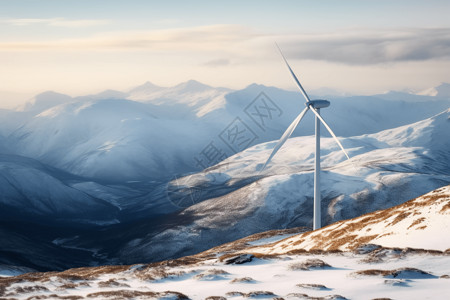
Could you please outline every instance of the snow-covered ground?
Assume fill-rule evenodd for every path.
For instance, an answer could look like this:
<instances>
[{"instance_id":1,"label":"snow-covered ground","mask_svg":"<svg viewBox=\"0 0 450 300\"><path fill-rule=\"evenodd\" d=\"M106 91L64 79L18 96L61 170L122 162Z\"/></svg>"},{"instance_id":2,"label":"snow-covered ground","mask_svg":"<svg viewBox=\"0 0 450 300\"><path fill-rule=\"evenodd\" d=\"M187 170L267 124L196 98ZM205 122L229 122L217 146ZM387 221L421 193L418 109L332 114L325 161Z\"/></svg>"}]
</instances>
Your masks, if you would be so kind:
<instances>
[{"instance_id":1,"label":"snow-covered ground","mask_svg":"<svg viewBox=\"0 0 450 300\"><path fill-rule=\"evenodd\" d=\"M169 268L163 267L147 269L139 273L140 266L123 269L118 274L104 270L105 274L91 276L89 271L83 276L56 274L46 280L36 276L33 280L14 283L6 286L3 296L19 299L27 299L31 296L41 296L37 299L62 299L71 295L73 299L205 299L209 297L225 297L220 299L250 299L254 298L273 299L281 297L287 299L373 299L377 298L390 299L444 299L450 291L449 284L450 256L418 254L413 254L398 258L393 257L384 262L378 263L363 262L368 256L349 253L340 254L306 255L288 255L270 259L255 259L251 262L240 265L226 265L215 260L206 261L199 265ZM295 266L310 260L320 260L331 266L323 268L313 268L309 270L296 270ZM387 271L388 275L364 275L364 271L373 269Z\"/></svg>"},{"instance_id":2,"label":"snow-covered ground","mask_svg":"<svg viewBox=\"0 0 450 300\"><path fill-rule=\"evenodd\" d=\"M73 269L58 273L31 273L0 280L0 296L23 300L35 295L39 299L63 299L67 297L74 299L241 299L255 298L280 299L444 299L450 293L450 241L447 237L450 208L450 186L446 186L421 197L394 208L376 212L359 218L343 221L312 233L303 233L292 236L292 231L275 231L250 237L214 248L193 256L158 263L127 266L113 266ZM334 242L331 236L344 230L347 238L340 241L341 248L348 251L327 251L326 244L322 249L315 236L320 235L327 242ZM407 238L409 234L416 232L418 224L406 227L405 221L416 223L417 219L425 218L421 223L434 230L421 229L430 237L426 239L416 236L412 239ZM384 243L379 227L388 228L394 232L389 248L365 242ZM240 264L231 262L235 257L243 257L244 253L253 254L244 258L253 258ZM426 246L427 250L409 248L413 246ZM390 222L389 226L380 226L384 222ZM294 242L304 239L303 244ZM365 241L362 236L371 237ZM281 242L276 238L285 238ZM416 239L422 239L419 245ZM380 239L372 237L376 234Z\"/></svg>"}]
</instances>

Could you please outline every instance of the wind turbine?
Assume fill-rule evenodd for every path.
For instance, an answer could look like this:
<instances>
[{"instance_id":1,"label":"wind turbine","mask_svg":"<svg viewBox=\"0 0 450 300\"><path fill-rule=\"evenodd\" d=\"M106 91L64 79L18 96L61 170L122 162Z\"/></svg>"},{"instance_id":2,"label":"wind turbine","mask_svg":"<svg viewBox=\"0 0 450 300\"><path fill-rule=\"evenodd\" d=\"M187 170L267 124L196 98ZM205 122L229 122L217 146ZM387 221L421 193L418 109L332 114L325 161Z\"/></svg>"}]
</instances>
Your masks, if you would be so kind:
<instances>
[{"instance_id":1,"label":"wind turbine","mask_svg":"<svg viewBox=\"0 0 450 300\"><path fill-rule=\"evenodd\" d=\"M322 122L325 127L335 140L349 161L350 158L346 151L334 133L325 121L320 114L320 109L328 107L331 103L326 100L311 100L291 68L277 43L276 45L298 88L306 100L306 107L289 126L276 145L266 162L262 167L261 171L265 169L275 155L291 135L309 109L315 114L315 158L314 181L314 193L313 226L313 230L321 228L321 205L320 182L320 122Z\"/></svg>"}]
</instances>

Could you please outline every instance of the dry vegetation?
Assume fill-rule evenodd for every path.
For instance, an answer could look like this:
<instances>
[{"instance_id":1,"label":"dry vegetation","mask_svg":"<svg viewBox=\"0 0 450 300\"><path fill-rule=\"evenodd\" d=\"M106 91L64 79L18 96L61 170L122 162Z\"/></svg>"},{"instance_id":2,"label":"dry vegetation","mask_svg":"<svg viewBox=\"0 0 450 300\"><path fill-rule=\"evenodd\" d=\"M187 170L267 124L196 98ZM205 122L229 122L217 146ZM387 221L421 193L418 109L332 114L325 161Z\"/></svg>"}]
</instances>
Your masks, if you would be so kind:
<instances>
[{"instance_id":1,"label":"dry vegetation","mask_svg":"<svg viewBox=\"0 0 450 300\"><path fill-rule=\"evenodd\" d=\"M402 275L410 273L409 277L414 277L418 276L422 278L436 278L436 276L435 276L430 273L414 268L398 268L400 269L388 270L371 269L369 270L362 270L354 272L351 275L356 277L361 276L376 276L389 277L396 278Z\"/></svg>"},{"instance_id":2,"label":"dry vegetation","mask_svg":"<svg viewBox=\"0 0 450 300\"><path fill-rule=\"evenodd\" d=\"M293 271L300 270L308 271L309 270L318 269L331 268L331 266L323 261L319 259L308 259L302 262L298 262L289 264L288 268Z\"/></svg>"},{"instance_id":3,"label":"dry vegetation","mask_svg":"<svg viewBox=\"0 0 450 300\"><path fill-rule=\"evenodd\" d=\"M276 296L273 292L267 291L252 291L247 293L235 291L230 291L232 292L227 292L226 295L227 296L229 297L240 296L248 298L252 298L268 296Z\"/></svg>"},{"instance_id":4,"label":"dry vegetation","mask_svg":"<svg viewBox=\"0 0 450 300\"><path fill-rule=\"evenodd\" d=\"M223 270L219 269L211 269L204 271L194 276L194 279L199 280L210 280L214 279L218 277L222 277L224 275L229 275L229 273Z\"/></svg>"},{"instance_id":5,"label":"dry vegetation","mask_svg":"<svg viewBox=\"0 0 450 300\"><path fill-rule=\"evenodd\" d=\"M113 279L109 279L108 281L104 281L98 282L98 287L101 288L118 287L130 287L129 285L124 283L120 283Z\"/></svg>"},{"instance_id":6,"label":"dry vegetation","mask_svg":"<svg viewBox=\"0 0 450 300\"><path fill-rule=\"evenodd\" d=\"M51 295L45 295L33 296L26 299L28 300L32 300L51 299L59 299L72 300L85 299L81 296L72 295L68 296L64 296L53 294L49 294ZM14 298L8 298L11 299L16 299Z\"/></svg>"},{"instance_id":7,"label":"dry vegetation","mask_svg":"<svg viewBox=\"0 0 450 300\"><path fill-rule=\"evenodd\" d=\"M148 265L147 266L137 269L132 274L141 280L145 281L149 280L149 281L165 279L166 278L173 278L182 276L186 274L185 272L181 270L177 271L173 271L168 267L159 266L155 267L150 267L152 266Z\"/></svg>"},{"instance_id":8,"label":"dry vegetation","mask_svg":"<svg viewBox=\"0 0 450 300\"><path fill-rule=\"evenodd\" d=\"M160 292L143 291L119 290L114 291L104 291L88 294L87 297L90 298L106 299L123 300L139 297L143 297L143 299L157 299L162 297L173 296L177 299L189 299L187 296L181 293L172 291Z\"/></svg>"},{"instance_id":9,"label":"dry vegetation","mask_svg":"<svg viewBox=\"0 0 450 300\"><path fill-rule=\"evenodd\" d=\"M249 277L244 277L240 278L235 278L231 281L230 282L231 284L236 283L253 283L256 281L253 278Z\"/></svg>"},{"instance_id":10,"label":"dry vegetation","mask_svg":"<svg viewBox=\"0 0 450 300\"><path fill-rule=\"evenodd\" d=\"M302 288L317 290L331 290L325 286L326 285L318 284L306 284L303 283L295 285Z\"/></svg>"},{"instance_id":11,"label":"dry vegetation","mask_svg":"<svg viewBox=\"0 0 450 300\"><path fill-rule=\"evenodd\" d=\"M232 257L242 250L254 247L248 243L258 240L280 235L294 234L298 234L303 233L310 231L310 228L306 227L295 227L295 228L272 230L260 233L254 234L244 238L215 247L194 256L197 257L210 257L208 258L215 257L215 253L224 253L222 261L226 258ZM289 238L286 238L280 241L282 241ZM226 254L231 254L227 257ZM275 244L276 243L268 244L269 245Z\"/></svg>"},{"instance_id":12,"label":"dry vegetation","mask_svg":"<svg viewBox=\"0 0 450 300\"><path fill-rule=\"evenodd\" d=\"M286 296L290 298L295 298L307 300L348 300L348 299L340 295L328 295L324 297L316 297L310 296L306 294L298 293L291 293Z\"/></svg>"},{"instance_id":13,"label":"dry vegetation","mask_svg":"<svg viewBox=\"0 0 450 300\"><path fill-rule=\"evenodd\" d=\"M293 248L297 251L301 251L304 246L311 250L324 250L328 251L347 250L351 251L362 245L373 241L382 236L378 234L366 235L361 235L360 232L367 232L371 230L373 225L385 224L386 229L408 219L412 219L409 229L413 227L414 230L422 230L426 228L426 224L420 227L416 226L426 221L424 217L413 218L421 213L418 211L424 207L438 207L443 206L439 213L445 213L450 207L450 195L444 192L448 189L443 188L431 193L411 200L391 208L370 213L364 215L353 219L336 222L323 228L318 231L310 231L278 242L272 245L267 245L260 247L249 247L246 252L255 254L263 249L278 253L292 253ZM393 234L388 231L383 236Z\"/></svg>"}]
</instances>

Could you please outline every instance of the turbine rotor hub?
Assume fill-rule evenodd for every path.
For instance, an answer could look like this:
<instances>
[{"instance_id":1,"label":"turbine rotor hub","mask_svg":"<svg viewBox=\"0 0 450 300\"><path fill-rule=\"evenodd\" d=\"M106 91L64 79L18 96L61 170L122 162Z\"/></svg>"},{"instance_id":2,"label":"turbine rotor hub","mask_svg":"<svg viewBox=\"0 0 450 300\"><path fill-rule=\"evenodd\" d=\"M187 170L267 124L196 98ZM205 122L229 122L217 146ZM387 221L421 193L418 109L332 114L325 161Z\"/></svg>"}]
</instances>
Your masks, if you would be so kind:
<instances>
[{"instance_id":1,"label":"turbine rotor hub","mask_svg":"<svg viewBox=\"0 0 450 300\"><path fill-rule=\"evenodd\" d=\"M317 109L324 108L330 106L330 102L328 100L324 100L318 99L320 100L314 100L307 102L306 101L306 106L309 107L311 106Z\"/></svg>"}]
</instances>

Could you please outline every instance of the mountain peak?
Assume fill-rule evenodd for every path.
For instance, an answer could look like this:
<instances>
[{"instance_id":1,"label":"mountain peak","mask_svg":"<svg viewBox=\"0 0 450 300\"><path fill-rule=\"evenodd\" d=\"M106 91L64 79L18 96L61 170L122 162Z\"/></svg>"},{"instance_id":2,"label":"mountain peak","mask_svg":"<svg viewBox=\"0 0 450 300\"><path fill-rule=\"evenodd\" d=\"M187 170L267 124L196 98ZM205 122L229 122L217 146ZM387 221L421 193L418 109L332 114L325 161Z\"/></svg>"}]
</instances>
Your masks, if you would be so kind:
<instances>
[{"instance_id":1,"label":"mountain peak","mask_svg":"<svg viewBox=\"0 0 450 300\"><path fill-rule=\"evenodd\" d=\"M174 89L179 90L181 90L187 92L197 92L199 91L211 89L212 87L195 80L188 80L188 81L181 83L175 86Z\"/></svg>"},{"instance_id":2,"label":"mountain peak","mask_svg":"<svg viewBox=\"0 0 450 300\"><path fill-rule=\"evenodd\" d=\"M443 97L450 98L450 84L444 82L439 85L435 87L423 90L417 93L419 95L430 96L439 97Z\"/></svg>"},{"instance_id":3,"label":"mountain peak","mask_svg":"<svg viewBox=\"0 0 450 300\"><path fill-rule=\"evenodd\" d=\"M144 92L147 93L152 92L156 92L161 90L165 88L154 84L149 81L146 81L145 83L136 87L132 88L129 92L130 94L135 93L140 93Z\"/></svg>"},{"instance_id":4,"label":"mountain peak","mask_svg":"<svg viewBox=\"0 0 450 300\"><path fill-rule=\"evenodd\" d=\"M32 98L25 104L18 108L19 111L42 111L53 106L68 102L72 100L72 97L64 94L58 93L54 91L46 91L37 95Z\"/></svg>"}]
</instances>

